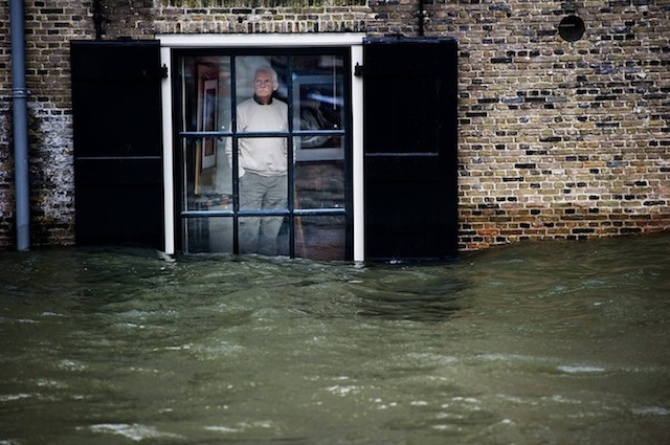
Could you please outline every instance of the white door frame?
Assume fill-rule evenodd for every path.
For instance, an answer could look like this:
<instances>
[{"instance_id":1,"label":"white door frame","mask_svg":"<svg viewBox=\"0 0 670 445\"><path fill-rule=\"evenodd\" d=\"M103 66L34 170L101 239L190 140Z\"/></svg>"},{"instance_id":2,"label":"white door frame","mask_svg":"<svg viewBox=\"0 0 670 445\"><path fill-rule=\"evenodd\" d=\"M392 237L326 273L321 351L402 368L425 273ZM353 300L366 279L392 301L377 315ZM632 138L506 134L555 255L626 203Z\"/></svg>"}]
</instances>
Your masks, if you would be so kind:
<instances>
[{"instance_id":1,"label":"white door frame","mask_svg":"<svg viewBox=\"0 0 670 445\"><path fill-rule=\"evenodd\" d=\"M168 73L172 72L171 49L184 48L236 48L327 47L331 46L350 47L351 67L363 64L363 33L328 33L326 34L207 34L199 35L169 34L155 35L161 41L161 65L167 68ZM361 78L354 76L353 68L350 74L351 89L352 119L353 221L353 257L354 261L364 261L363 178L363 138L362 111L363 83ZM173 103L171 79L168 77L162 81L162 118L165 227L165 252L171 255L175 253L175 187L173 175L174 159L174 150L172 112Z\"/></svg>"}]
</instances>

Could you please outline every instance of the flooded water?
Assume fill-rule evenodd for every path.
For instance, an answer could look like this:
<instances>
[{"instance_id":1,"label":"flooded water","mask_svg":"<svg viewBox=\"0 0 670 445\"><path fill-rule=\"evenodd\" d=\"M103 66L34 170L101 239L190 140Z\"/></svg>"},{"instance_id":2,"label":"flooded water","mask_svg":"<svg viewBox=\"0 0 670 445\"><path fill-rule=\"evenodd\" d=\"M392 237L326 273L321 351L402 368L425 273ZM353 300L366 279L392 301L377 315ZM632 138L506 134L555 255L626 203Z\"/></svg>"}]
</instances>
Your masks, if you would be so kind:
<instances>
[{"instance_id":1,"label":"flooded water","mask_svg":"<svg viewBox=\"0 0 670 445\"><path fill-rule=\"evenodd\" d=\"M457 263L421 265L331 264L279 259L216 257L188 257L170 263L153 257L150 251L127 249L63 249L0 253L0 444L273 444L670 444L670 234L589 242L529 243L462 255Z\"/></svg>"}]
</instances>

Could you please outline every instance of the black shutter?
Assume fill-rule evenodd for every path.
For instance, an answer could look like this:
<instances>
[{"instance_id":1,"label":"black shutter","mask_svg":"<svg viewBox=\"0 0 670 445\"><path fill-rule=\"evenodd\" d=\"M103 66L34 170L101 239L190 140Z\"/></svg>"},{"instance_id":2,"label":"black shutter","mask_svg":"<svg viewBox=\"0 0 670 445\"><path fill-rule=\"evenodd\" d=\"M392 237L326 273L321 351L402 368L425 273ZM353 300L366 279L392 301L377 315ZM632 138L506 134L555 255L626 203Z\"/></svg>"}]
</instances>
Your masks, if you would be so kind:
<instances>
[{"instance_id":1,"label":"black shutter","mask_svg":"<svg viewBox=\"0 0 670 445\"><path fill-rule=\"evenodd\" d=\"M160 250L164 249L164 221L161 125L161 90L160 41L71 41L71 58L75 185L75 228L76 242L81 245L128 244L146 245Z\"/></svg>"},{"instance_id":2,"label":"black shutter","mask_svg":"<svg viewBox=\"0 0 670 445\"><path fill-rule=\"evenodd\" d=\"M457 45L453 39L407 38L392 37L365 40L364 45L363 73L364 90L365 257L372 260L431 260L448 258L456 255L458 247L457 143Z\"/></svg>"}]
</instances>

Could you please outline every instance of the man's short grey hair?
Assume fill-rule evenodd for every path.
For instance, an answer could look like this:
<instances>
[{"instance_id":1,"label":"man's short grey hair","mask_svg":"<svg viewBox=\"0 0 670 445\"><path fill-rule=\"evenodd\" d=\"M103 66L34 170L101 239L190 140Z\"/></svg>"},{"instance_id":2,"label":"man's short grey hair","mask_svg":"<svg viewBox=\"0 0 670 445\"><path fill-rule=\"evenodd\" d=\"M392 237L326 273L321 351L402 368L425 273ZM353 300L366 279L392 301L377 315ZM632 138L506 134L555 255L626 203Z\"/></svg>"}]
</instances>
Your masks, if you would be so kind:
<instances>
[{"instance_id":1,"label":"man's short grey hair","mask_svg":"<svg viewBox=\"0 0 670 445\"><path fill-rule=\"evenodd\" d=\"M274 83L278 83L278 75L277 73L271 66L267 65L260 65L262 66L257 67L254 74L254 78L255 80L258 75L258 74L262 72L271 74L272 80Z\"/></svg>"}]
</instances>

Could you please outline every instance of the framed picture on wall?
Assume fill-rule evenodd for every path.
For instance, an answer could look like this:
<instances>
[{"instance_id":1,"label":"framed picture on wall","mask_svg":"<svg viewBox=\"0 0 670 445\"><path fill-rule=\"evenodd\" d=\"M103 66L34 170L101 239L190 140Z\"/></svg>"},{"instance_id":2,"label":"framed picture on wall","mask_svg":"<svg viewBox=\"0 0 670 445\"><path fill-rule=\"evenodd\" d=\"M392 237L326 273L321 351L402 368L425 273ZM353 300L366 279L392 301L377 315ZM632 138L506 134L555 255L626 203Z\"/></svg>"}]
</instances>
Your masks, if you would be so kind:
<instances>
[{"instance_id":1,"label":"framed picture on wall","mask_svg":"<svg viewBox=\"0 0 670 445\"><path fill-rule=\"evenodd\" d=\"M197 131L207 132L208 131L216 131L218 118L218 71L207 65L201 65L198 69L198 118ZM212 137L204 137L200 145L200 150L198 162L200 171L202 171L216 166L216 138Z\"/></svg>"},{"instance_id":2,"label":"framed picture on wall","mask_svg":"<svg viewBox=\"0 0 670 445\"><path fill-rule=\"evenodd\" d=\"M218 96L218 78L216 79L207 79L203 83L202 127L202 131L216 131L217 114L218 106L217 102ZM210 137L204 139L202 158L202 169L208 169L216 166L216 138Z\"/></svg>"}]
</instances>

